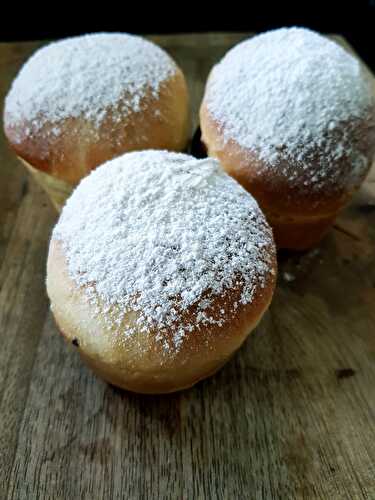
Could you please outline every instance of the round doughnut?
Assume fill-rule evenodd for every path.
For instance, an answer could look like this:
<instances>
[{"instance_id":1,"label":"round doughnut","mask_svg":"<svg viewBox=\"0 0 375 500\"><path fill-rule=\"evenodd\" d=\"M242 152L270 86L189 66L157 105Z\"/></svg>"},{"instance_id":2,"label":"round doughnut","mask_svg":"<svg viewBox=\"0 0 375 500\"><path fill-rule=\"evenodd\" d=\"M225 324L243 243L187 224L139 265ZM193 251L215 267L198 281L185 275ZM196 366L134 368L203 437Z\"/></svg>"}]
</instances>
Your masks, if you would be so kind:
<instances>
[{"instance_id":1,"label":"round doughnut","mask_svg":"<svg viewBox=\"0 0 375 500\"><path fill-rule=\"evenodd\" d=\"M218 158L226 171L241 183L257 200L273 229L277 247L301 250L309 248L320 240L332 223L338 212L347 202L363 181L372 163L375 149L375 103L373 78L360 62L341 46L310 30L299 28L284 28L265 33L238 44L213 68L209 77L200 111L202 138L209 155Z\"/></svg>"},{"instance_id":2,"label":"round doughnut","mask_svg":"<svg viewBox=\"0 0 375 500\"><path fill-rule=\"evenodd\" d=\"M5 101L4 122L5 133L12 148L21 159L33 168L51 175L71 185L75 185L96 166L127 151L147 149L165 149L181 151L186 147L189 134L189 112L187 88L184 75L169 55L157 45L140 37L121 33L111 34L101 33L70 38L42 47L26 62L14 81Z\"/></svg>"},{"instance_id":3,"label":"round doughnut","mask_svg":"<svg viewBox=\"0 0 375 500\"><path fill-rule=\"evenodd\" d=\"M257 204L250 194L222 170L215 159L198 160L188 155L163 151L144 151L124 154L98 168L82 181L68 200L52 235L47 266L47 289L56 323L67 341L76 346L83 359L100 377L119 387L142 393L165 393L187 388L218 370L239 347L255 327L270 304L276 280L276 253L271 230Z\"/></svg>"}]
</instances>

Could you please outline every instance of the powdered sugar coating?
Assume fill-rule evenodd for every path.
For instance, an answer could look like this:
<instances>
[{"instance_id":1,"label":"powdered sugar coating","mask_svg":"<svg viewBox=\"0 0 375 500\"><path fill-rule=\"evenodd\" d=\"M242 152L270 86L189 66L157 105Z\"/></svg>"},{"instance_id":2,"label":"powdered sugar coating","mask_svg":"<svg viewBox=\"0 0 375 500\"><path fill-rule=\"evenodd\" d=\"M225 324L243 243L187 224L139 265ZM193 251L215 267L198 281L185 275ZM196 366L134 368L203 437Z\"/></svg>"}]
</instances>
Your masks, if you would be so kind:
<instances>
[{"instance_id":1,"label":"powdered sugar coating","mask_svg":"<svg viewBox=\"0 0 375 500\"><path fill-rule=\"evenodd\" d=\"M291 184L300 182L299 171L303 170L304 185L311 188L326 188L328 183L340 186L356 184L366 172L370 159L361 140L359 127L367 117L374 124L374 84L372 78L358 60L337 44L309 30L300 28L283 28L254 37L239 44L229 51L220 63L213 68L206 90L205 103L209 112L221 128L224 143L231 140L248 150L256 153L270 172L282 169Z\"/></svg>"},{"instance_id":2,"label":"powdered sugar coating","mask_svg":"<svg viewBox=\"0 0 375 500\"><path fill-rule=\"evenodd\" d=\"M139 112L142 108L142 100L148 91L156 98L161 84L176 72L177 66L167 53L154 44L140 37L121 33L112 34L100 33L70 38L50 44L36 51L23 67L14 81L6 99L5 108L8 125L16 125L25 121L30 124L30 131L25 131L27 135L38 132L46 122L57 124L53 129L54 136L60 134L58 123L67 118L83 117L96 127L100 125L109 111L120 119L132 112Z\"/></svg>"},{"instance_id":3,"label":"powdered sugar coating","mask_svg":"<svg viewBox=\"0 0 375 500\"><path fill-rule=\"evenodd\" d=\"M274 246L271 231L255 200L235 181L223 172L215 159L197 160L187 155L160 151L146 151L126 154L103 165L84 179L67 202L52 237L62 242L71 278L84 289L87 299L95 305L98 299L109 308L114 305L120 306L120 317L115 318L119 325L127 311L138 311L136 330L146 332L156 328L160 342L165 343L163 332L173 332L172 346L166 344L168 348L178 349L186 335L207 324L224 324L225 318L211 316L210 309L213 298L225 294L226 290L236 288L240 290L238 303L233 303L227 314L235 315L237 308L252 301L254 294L267 284L273 271ZM180 320L187 310L191 312L189 325ZM122 335L131 335L135 329L129 328Z\"/></svg>"}]
</instances>

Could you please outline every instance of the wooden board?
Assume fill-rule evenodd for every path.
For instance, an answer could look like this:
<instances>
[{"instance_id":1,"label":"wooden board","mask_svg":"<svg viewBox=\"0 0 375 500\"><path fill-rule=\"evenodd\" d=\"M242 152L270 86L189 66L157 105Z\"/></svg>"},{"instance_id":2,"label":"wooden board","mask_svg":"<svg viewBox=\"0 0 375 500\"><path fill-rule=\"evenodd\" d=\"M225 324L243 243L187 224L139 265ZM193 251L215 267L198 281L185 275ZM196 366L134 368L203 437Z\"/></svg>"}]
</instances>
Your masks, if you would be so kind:
<instances>
[{"instance_id":1,"label":"wooden board","mask_svg":"<svg viewBox=\"0 0 375 500\"><path fill-rule=\"evenodd\" d=\"M172 396L148 397L121 392L96 379L81 363L78 355L63 342L52 320L45 291L45 264L49 235L57 217L48 200L7 148L2 133L0 139L0 499L217 499L375 499L375 172L371 176L319 248L305 255L281 254L278 285L272 306L259 327L231 362L215 376L192 389ZM201 34L151 38L166 48L182 67L188 78L195 120L207 73L214 62L245 35ZM0 102L21 64L40 43L0 44Z\"/></svg>"}]
</instances>

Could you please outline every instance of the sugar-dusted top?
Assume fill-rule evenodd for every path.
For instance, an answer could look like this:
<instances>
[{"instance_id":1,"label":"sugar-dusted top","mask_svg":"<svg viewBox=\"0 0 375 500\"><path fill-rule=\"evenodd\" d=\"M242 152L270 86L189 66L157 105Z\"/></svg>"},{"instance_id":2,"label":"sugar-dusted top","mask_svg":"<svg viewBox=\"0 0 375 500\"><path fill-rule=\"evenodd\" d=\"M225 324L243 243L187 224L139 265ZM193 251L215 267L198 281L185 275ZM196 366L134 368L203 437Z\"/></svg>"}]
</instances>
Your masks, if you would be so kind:
<instances>
[{"instance_id":1,"label":"sugar-dusted top","mask_svg":"<svg viewBox=\"0 0 375 500\"><path fill-rule=\"evenodd\" d=\"M24 65L13 83L6 100L5 110L7 119L12 125L25 121L37 131L47 122L55 123L70 117L84 117L96 126L100 125L108 110L122 117L132 111L140 111L146 91L157 97L161 83L176 72L176 65L166 52L154 44L140 37L122 33L113 34L99 33L70 38L50 44L38 50Z\"/></svg>"},{"instance_id":2,"label":"sugar-dusted top","mask_svg":"<svg viewBox=\"0 0 375 500\"><path fill-rule=\"evenodd\" d=\"M213 159L198 160L188 155L159 151L145 151L126 154L104 164L84 179L67 202L52 237L62 242L70 275L79 286L83 286L88 300L99 298L106 306L118 304L125 315L128 310L139 311L137 329L143 331L156 330L173 332L173 346L166 344L167 349L178 348L186 334L206 324L221 324L243 304L251 303L255 291L265 286L273 272L273 241L271 231L255 200L234 180L223 172L217 161ZM211 317L210 307L214 298L233 288L240 289L238 303L233 303L229 311L222 310L223 317ZM179 321L189 308L189 324ZM165 343L165 338L161 335L157 340ZM131 327L123 334L132 335Z\"/></svg>"},{"instance_id":3,"label":"sugar-dusted top","mask_svg":"<svg viewBox=\"0 0 375 500\"><path fill-rule=\"evenodd\" d=\"M205 101L208 111L219 124L225 141L233 140L242 147L256 153L271 171L279 166L282 160L292 160L293 168L285 171L291 182L298 177L298 169L305 169L304 177L306 185L319 186L330 181L339 184L355 183L368 165L368 159L359 145L355 134L359 124L370 112L374 113L374 86L372 78L356 58L334 42L310 30L299 28L284 28L265 33L240 43L227 53L220 63L214 67L207 87ZM353 168L344 174L338 167L338 161L346 157Z\"/></svg>"}]
</instances>

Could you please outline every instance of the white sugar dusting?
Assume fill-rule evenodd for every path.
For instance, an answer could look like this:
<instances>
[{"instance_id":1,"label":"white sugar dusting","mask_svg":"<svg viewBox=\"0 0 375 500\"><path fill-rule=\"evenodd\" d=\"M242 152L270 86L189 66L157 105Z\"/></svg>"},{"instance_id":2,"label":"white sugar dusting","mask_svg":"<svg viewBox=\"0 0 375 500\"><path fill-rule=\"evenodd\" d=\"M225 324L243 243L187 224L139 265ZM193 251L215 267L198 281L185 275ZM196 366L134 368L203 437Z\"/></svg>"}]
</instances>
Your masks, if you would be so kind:
<instances>
[{"instance_id":1,"label":"white sugar dusting","mask_svg":"<svg viewBox=\"0 0 375 500\"><path fill-rule=\"evenodd\" d=\"M327 185L327 180L341 185L354 184L364 175L369 162L356 135L360 120L374 112L374 84L372 78L358 60L337 44L309 30L300 28L283 28L260 35L239 44L229 51L220 63L214 67L206 90L205 102L208 110L221 127L225 142L233 140L246 149L257 153L271 171L283 164L284 172L291 183L299 180L298 169L304 169L305 186L318 187ZM338 169L338 161L344 157L351 167L344 171ZM288 165L288 160L292 160L293 168ZM317 147L321 154L316 155Z\"/></svg>"},{"instance_id":2,"label":"white sugar dusting","mask_svg":"<svg viewBox=\"0 0 375 500\"><path fill-rule=\"evenodd\" d=\"M46 122L56 123L67 118L83 117L96 127L100 126L108 111L111 111L113 120L141 110L142 100L148 92L156 98L162 83L176 72L176 66L172 59L159 47L143 38L126 34L112 34L100 33L71 38L50 44L40 49L25 63L14 82L6 99L5 110L8 122L16 125L25 121L32 124L32 132L38 132ZM53 134L58 135L60 131L57 125L53 129Z\"/></svg>"},{"instance_id":3,"label":"white sugar dusting","mask_svg":"<svg viewBox=\"0 0 375 500\"><path fill-rule=\"evenodd\" d=\"M178 350L185 336L192 334L203 325L214 324L221 326L225 323L225 314L233 317L240 304L251 303L255 292L265 286L273 272L271 263L273 248L272 233L255 200L235 181L223 172L217 161L213 159L197 160L187 155L160 151L146 151L126 154L103 165L83 180L66 204L52 237L62 242L71 276L79 286L83 286L88 300L95 305L98 298L108 309L117 304L122 312L118 320L119 325L127 311L138 311L136 329L141 332L158 331L156 338L166 349ZM212 312L212 302L215 296L223 296L232 289L238 289L238 303L234 303L229 309ZM122 335L132 335L135 328L129 327ZM166 332L172 333L172 344L168 342ZM188 309L189 321L181 320Z\"/></svg>"}]
</instances>

